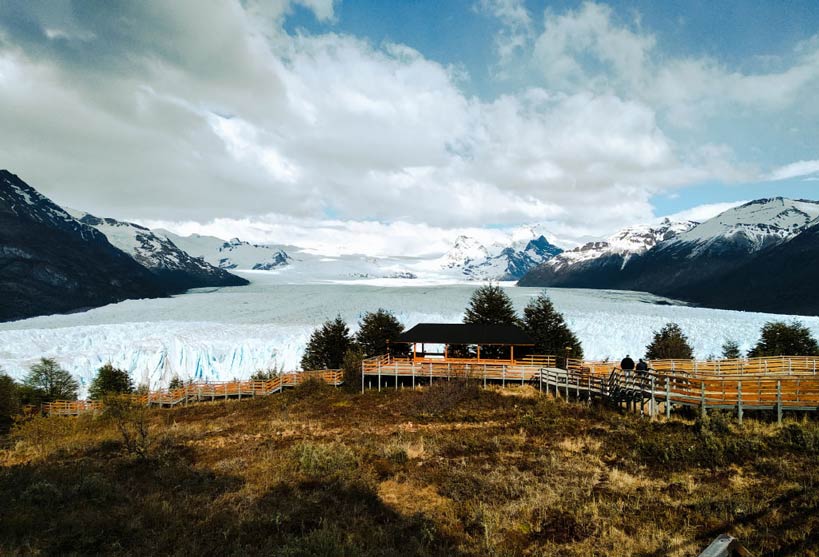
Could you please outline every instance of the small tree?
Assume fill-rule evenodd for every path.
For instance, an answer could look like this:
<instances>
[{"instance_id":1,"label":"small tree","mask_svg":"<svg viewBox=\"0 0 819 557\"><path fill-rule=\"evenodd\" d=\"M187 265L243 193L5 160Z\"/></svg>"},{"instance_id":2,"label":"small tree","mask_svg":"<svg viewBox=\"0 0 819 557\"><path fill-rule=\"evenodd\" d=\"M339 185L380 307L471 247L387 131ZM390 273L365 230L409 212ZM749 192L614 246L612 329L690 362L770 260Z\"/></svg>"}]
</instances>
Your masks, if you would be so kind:
<instances>
[{"instance_id":1,"label":"small tree","mask_svg":"<svg viewBox=\"0 0 819 557\"><path fill-rule=\"evenodd\" d=\"M359 323L359 329L356 335L356 340L364 357L371 357L386 354L389 346L391 353L402 352L401 348L393 345L393 341L404 331L404 327L392 313L380 308L375 312L366 312Z\"/></svg>"},{"instance_id":2,"label":"small tree","mask_svg":"<svg viewBox=\"0 0 819 557\"><path fill-rule=\"evenodd\" d=\"M184 387L184 383L179 376L175 374L170 380L168 385L168 389L171 390L178 389Z\"/></svg>"},{"instance_id":3,"label":"small tree","mask_svg":"<svg viewBox=\"0 0 819 557\"><path fill-rule=\"evenodd\" d=\"M334 320L325 322L322 326L313 331L306 347L305 352L301 360L302 370L338 369L342 367L345 354L352 342L348 326L341 317L337 316Z\"/></svg>"},{"instance_id":4,"label":"small tree","mask_svg":"<svg viewBox=\"0 0 819 557\"><path fill-rule=\"evenodd\" d=\"M738 344L736 341L729 339L722 345L722 357L726 359L737 359L743 357L741 352Z\"/></svg>"},{"instance_id":5,"label":"small tree","mask_svg":"<svg viewBox=\"0 0 819 557\"><path fill-rule=\"evenodd\" d=\"M344 384L352 390L357 390L361 383L362 362L365 357L360 345L353 344L346 352L344 357L342 366L344 373Z\"/></svg>"},{"instance_id":6,"label":"small tree","mask_svg":"<svg viewBox=\"0 0 819 557\"><path fill-rule=\"evenodd\" d=\"M754 348L749 351L749 357L779 356L808 356L819 355L819 346L807 327L795 321L791 323L779 322L768 322L762 327L760 339Z\"/></svg>"},{"instance_id":7,"label":"small tree","mask_svg":"<svg viewBox=\"0 0 819 557\"><path fill-rule=\"evenodd\" d=\"M470 299L469 305L466 309L463 322L468 324L520 325L520 320L516 314L512 301L503 289L499 285L488 284L475 290Z\"/></svg>"},{"instance_id":8,"label":"small tree","mask_svg":"<svg viewBox=\"0 0 819 557\"><path fill-rule=\"evenodd\" d=\"M31 366L30 371L24 380L24 385L31 389L40 402L49 402L57 400L77 400L78 382L52 358L41 358L40 362Z\"/></svg>"},{"instance_id":9,"label":"small tree","mask_svg":"<svg viewBox=\"0 0 819 557\"><path fill-rule=\"evenodd\" d=\"M17 383L0 368L0 433L7 433L12 425L15 416L20 412L21 408L20 394Z\"/></svg>"},{"instance_id":10,"label":"small tree","mask_svg":"<svg viewBox=\"0 0 819 557\"><path fill-rule=\"evenodd\" d=\"M100 367L89 388L89 398L96 400L102 399L106 394L131 394L134 390L133 383L128 372L114 367L112 364L108 363Z\"/></svg>"},{"instance_id":11,"label":"small tree","mask_svg":"<svg viewBox=\"0 0 819 557\"><path fill-rule=\"evenodd\" d=\"M645 355L647 359L651 360L662 359L693 359L693 351L688 340L677 323L667 323L659 332L655 332L652 342L647 346Z\"/></svg>"},{"instance_id":12,"label":"small tree","mask_svg":"<svg viewBox=\"0 0 819 557\"><path fill-rule=\"evenodd\" d=\"M524 327L527 332L536 342L536 349L539 353L557 356L559 366L565 369L567 365L567 358L583 358L583 352L581 344L574 333L568 327L562 314L558 312L545 292L530 301L524 309Z\"/></svg>"},{"instance_id":13,"label":"small tree","mask_svg":"<svg viewBox=\"0 0 819 557\"><path fill-rule=\"evenodd\" d=\"M129 397L118 394L109 394L104 397L104 416L110 420L121 434L124 446L128 453L142 459L146 459L149 453L150 443L147 406L136 401Z\"/></svg>"}]
</instances>

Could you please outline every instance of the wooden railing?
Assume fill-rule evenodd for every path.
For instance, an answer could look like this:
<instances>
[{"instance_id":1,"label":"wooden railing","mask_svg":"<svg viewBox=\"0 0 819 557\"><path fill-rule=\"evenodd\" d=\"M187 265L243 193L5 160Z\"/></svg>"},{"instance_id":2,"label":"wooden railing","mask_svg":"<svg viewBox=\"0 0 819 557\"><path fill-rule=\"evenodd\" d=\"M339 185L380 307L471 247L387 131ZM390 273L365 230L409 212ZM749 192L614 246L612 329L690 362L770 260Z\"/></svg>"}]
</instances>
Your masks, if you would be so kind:
<instances>
[{"instance_id":1,"label":"wooden railing","mask_svg":"<svg viewBox=\"0 0 819 557\"><path fill-rule=\"evenodd\" d=\"M178 388L153 391L146 394L129 395L135 403L168 407L196 402L235 398L239 399L270 395L279 392L284 388L296 386L311 378L319 379L335 387L343 383L343 372L339 370L322 370L316 371L285 373L266 380L255 380L203 383L188 383ZM42 404L42 413L51 416L73 416L90 412L100 412L103 408L103 402L79 400L77 401L58 401Z\"/></svg>"},{"instance_id":2,"label":"wooden railing","mask_svg":"<svg viewBox=\"0 0 819 557\"><path fill-rule=\"evenodd\" d=\"M740 422L745 411L756 410L776 410L778 422L782 420L782 411L819 411L819 375L806 371L796 372L791 369L758 373L709 374L704 372L662 371L628 372L615 368L606 376L589 372L589 367L579 367L566 370L544 370L539 379L547 391L554 390L556 395L581 399L601 398L616 404L622 404L655 415L662 404L668 417L675 406L697 407L703 412L712 409L736 409Z\"/></svg>"},{"instance_id":3,"label":"wooden railing","mask_svg":"<svg viewBox=\"0 0 819 557\"><path fill-rule=\"evenodd\" d=\"M385 355L367 359L362 362L362 391L367 381L376 382L379 391L384 383L390 380L396 389L403 378L408 385L415 386L418 381L438 379L467 378L481 380L485 383L499 381L504 385L508 382L524 383L528 381L534 381L539 375L541 369L555 367L555 356L531 356L515 360L467 359L449 358L443 359L418 359L394 358Z\"/></svg>"},{"instance_id":4,"label":"wooden railing","mask_svg":"<svg viewBox=\"0 0 819 557\"><path fill-rule=\"evenodd\" d=\"M694 374L717 375L748 374L777 374L808 373L815 374L819 369L819 357L784 356L778 357L738 359L704 360L651 360L647 362L650 369L659 372L678 372ZM614 369L619 367L619 362L609 361L592 361L576 359L569 359L569 369L585 369L594 375L607 375Z\"/></svg>"}]
</instances>

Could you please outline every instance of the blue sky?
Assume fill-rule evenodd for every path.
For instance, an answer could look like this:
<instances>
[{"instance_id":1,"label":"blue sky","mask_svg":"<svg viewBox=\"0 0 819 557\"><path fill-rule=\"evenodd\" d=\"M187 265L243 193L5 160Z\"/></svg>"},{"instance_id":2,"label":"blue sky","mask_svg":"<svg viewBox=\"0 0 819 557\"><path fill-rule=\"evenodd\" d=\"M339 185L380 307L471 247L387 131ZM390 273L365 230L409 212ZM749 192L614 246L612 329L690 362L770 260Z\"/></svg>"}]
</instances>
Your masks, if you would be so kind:
<instances>
[{"instance_id":1,"label":"blue sky","mask_svg":"<svg viewBox=\"0 0 819 557\"><path fill-rule=\"evenodd\" d=\"M206 6L195 0L130 3L10 0L0 4L0 96L2 129L16 131L0 136L0 161L60 203L104 215L155 223L173 229L288 243L288 235L344 237L344 249L365 251L381 237L396 237L396 252L414 253L441 248L463 231L493 241L500 232L535 226L565 246L612 233L619 226L679 214L705 219L733 203L772 195L819 199L819 5L815 2L715 2L460 0L445 2L350 0L234 0Z\"/></svg>"}]
</instances>

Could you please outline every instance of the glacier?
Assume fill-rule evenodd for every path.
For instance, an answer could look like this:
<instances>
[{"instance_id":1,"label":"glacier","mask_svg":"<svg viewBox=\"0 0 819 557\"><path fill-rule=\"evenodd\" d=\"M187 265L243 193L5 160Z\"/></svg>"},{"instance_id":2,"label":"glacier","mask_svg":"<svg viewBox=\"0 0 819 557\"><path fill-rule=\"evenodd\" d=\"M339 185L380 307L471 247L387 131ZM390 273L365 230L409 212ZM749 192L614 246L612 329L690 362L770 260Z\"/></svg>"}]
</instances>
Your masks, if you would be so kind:
<instances>
[{"instance_id":1,"label":"glacier","mask_svg":"<svg viewBox=\"0 0 819 557\"><path fill-rule=\"evenodd\" d=\"M459 322L476 283L390 279L315 282L308 284L287 283L285 273L259 271L238 273L252 282L250 286L198 289L169 298L125 301L80 313L46 316L0 324L0 368L18 379L41 357L53 357L80 381L82 395L100 366L107 362L129 371L136 382L156 388L167 385L171 378L217 381L246 378L258 369L295 370L313 327L340 314L354 330L364 312L383 308L393 312L407 328L419 322ZM798 317L691 307L645 293L601 290L547 289L549 296L581 340L587 359L619 359L627 353L640 357L655 331L671 320L677 322L688 336L698 359L720 354L723 341L735 339L744 351L756 344L762 324L772 320L799 320L819 338L819 317ZM502 282L519 311L543 289L518 287Z\"/></svg>"}]
</instances>

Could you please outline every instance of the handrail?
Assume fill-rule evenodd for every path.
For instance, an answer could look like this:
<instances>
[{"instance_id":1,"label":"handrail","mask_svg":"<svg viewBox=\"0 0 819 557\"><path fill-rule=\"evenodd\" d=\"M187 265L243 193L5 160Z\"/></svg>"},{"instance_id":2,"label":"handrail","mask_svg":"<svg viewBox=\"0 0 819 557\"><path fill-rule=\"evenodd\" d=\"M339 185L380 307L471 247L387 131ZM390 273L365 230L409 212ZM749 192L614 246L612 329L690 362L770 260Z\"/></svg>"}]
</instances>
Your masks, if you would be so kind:
<instances>
[{"instance_id":1,"label":"handrail","mask_svg":"<svg viewBox=\"0 0 819 557\"><path fill-rule=\"evenodd\" d=\"M138 404L166 406L175 406L179 404L222 398L266 396L281 391L283 387L297 386L310 378L318 378L331 385L336 386L343 384L343 370L316 370L285 373L266 380L249 380L189 383L174 389L162 389L146 393L126 395L129 399ZM59 400L43 404L41 408L45 415L75 416L84 413L101 411L105 405L102 401L86 400Z\"/></svg>"}]
</instances>

